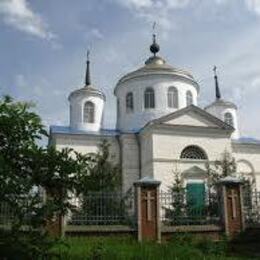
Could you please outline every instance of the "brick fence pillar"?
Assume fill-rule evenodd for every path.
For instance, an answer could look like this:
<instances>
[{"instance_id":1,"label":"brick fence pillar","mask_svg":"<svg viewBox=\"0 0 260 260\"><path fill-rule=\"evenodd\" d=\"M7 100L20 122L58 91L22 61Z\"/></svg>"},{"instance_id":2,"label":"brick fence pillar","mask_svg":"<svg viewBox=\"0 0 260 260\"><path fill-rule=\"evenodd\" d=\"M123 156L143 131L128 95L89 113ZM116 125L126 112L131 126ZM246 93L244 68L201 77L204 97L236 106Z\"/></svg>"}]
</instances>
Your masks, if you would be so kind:
<instances>
[{"instance_id":1,"label":"brick fence pillar","mask_svg":"<svg viewBox=\"0 0 260 260\"><path fill-rule=\"evenodd\" d=\"M48 232L50 236L55 237L59 237L63 236L63 217L59 216L54 216L52 220L48 220L46 224L46 229Z\"/></svg>"},{"instance_id":2,"label":"brick fence pillar","mask_svg":"<svg viewBox=\"0 0 260 260\"><path fill-rule=\"evenodd\" d=\"M47 219L45 228L50 236L55 237L60 237L64 236L64 217L57 213L57 214L54 215L52 219ZM46 190L45 193L45 200L44 198L45 204L47 199L50 199L57 194L56 191Z\"/></svg>"},{"instance_id":3,"label":"brick fence pillar","mask_svg":"<svg viewBox=\"0 0 260 260\"><path fill-rule=\"evenodd\" d=\"M236 178L232 177L226 177L220 181L220 189L222 200L222 217L223 223L225 230L226 235L230 238L234 238L238 234L244 230L244 217L243 213L242 192L242 181Z\"/></svg>"},{"instance_id":4,"label":"brick fence pillar","mask_svg":"<svg viewBox=\"0 0 260 260\"><path fill-rule=\"evenodd\" d=\"M161 182L148 177L144 177L144 178L136 182L135 183L137 203L137 212L138 234L138 240L141 241L147 240L158 241L162 240L161 239L160 223L159 192L159 187Z\"/></svg>"}]
</instances>

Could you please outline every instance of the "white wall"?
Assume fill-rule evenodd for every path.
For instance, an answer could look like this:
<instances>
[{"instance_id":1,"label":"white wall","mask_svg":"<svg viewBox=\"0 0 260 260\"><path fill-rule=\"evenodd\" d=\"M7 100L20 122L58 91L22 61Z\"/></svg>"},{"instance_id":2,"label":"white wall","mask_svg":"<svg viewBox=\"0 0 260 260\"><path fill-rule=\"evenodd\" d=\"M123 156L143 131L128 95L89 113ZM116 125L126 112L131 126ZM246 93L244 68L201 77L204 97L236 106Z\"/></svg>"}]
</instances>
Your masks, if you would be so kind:
<instances>
[{"instance_id":1,"label":"white wall","mask_svg":"<svg viewBox=\"0 0 260 260\"><path fill-rule=\"evenodd\" d=\"M59 151L60 150L67 147L69 148L73 148L74 150L83 154L91 153L95 153L98 152L99 146L102 142L103 140L107 140L109 142L110 146L110 161L116 164L120 164L120 156L118 140L113 136L99 136L83 135L79 135L57 134L53 134L52 137L52 142L56 147Z\"/></svg>"},{"instance_id":2,"label":"white wall","mask_svg":"<svg viewBox=\"0 0 260 260\"><path fill-rule=\"evenodd\" d=\"M200 169L202 175L198 178L204 178L202 173L206 171L205 165L207 160L194 160L180 159L181 151L186 147L190 145L195 145L200 147L207 155L210 162L220 159L222 154L224 150L231 151L231 142L229 137L224 135L211 134L203 133L174 133L174 131L169 132L154 133L152 139L153 137L153 161L151 162L153 165L153 175L155 179L162 181L161 189L168 190L170 185L174 182L174 174L176 171L182 173L189 170L195 166Z\"/></svg>"},{"instance_id":3,"label":"white wall","mask_svg":"<svg viewBox=\"0 0 260 260\"><path fill-rule=\"evenodd\" d=\"M80 130L95 131L99 131L101 127L102 121L102 117L104 104L104 100L101 97L97 96L88 96L83 94L81 95L77 95L70 99L70 124L71 128ZM83 115L84 105L87 101L91 101L95 106L94 123L87 123L83 122Z\"/></svg>"},{"instance_id":4,"label":"white wall","mask_svg":"<svg viewBox=\"0 0 260 260\"><path fill-rule=\"evenodd\" d=\"M168 107L167 96L168 89L171 85L178 89L179 103L179 109L186 107L186 93L189 89L193 95L194 105L197 105L197 95L198 95L196 87L189 82L173 76L165 75L148 75L145 77L136 79L132 79L122 83L117 86L117 91L115 94L119 101L119 115L117 119L118 120L117 124L119 129L125 131L132 131L138 130L144 126L148 122L152 120L176 111L177 109ZM155 109L144 109L144 92L147 87L152 87L155 92ZM132 92L134 97L134 111L127 113L126 108L126 96L128 92Z\"/></svg>"},{"instance_id":5,"label":"white wall","mask_svg":"<svg viewBox=\"0 0 260 260\"><path fill-rule=\"evenodd\" d=\"M237 139L240 137L238 120L237 111L235 108L231 107L224 106L218 105L214 105L214 102L213 105L206 108L205 110L216 117L223 121L225 121L224 118L225 113L229 112L230 113L232 114L233 118L234 126L235 130L232 135L232 139Z\"/></svg>"},{"instance_id":6,"label":"white wall","mask_svg":"<svg viewBox=\"0 0 260 260\"><path fill-rule=\"evenodd\" d=\"M232 145L233 151L233 155L237 162L238 168L238 172L242 173L243 174L247 177L249 176L253 176L255 178L256 182L256 186L259 191L260 191L260 145L252 144L239 144L233 143Z\"/></svg>"},{"instance_id":7,"label":"white wall","mask_svg":"<svg viewBox=\"0 0 260 260\"><path fill-rule=\"evenodd\" d=\"M122 151L121 155L122 165L122 177L123 191L125 192L132 188L134 182L138 180L140 176L139 154L138 143L137 136L134 134L122 134L120 137L121 151Z\"/></svg>"}]
</instances>

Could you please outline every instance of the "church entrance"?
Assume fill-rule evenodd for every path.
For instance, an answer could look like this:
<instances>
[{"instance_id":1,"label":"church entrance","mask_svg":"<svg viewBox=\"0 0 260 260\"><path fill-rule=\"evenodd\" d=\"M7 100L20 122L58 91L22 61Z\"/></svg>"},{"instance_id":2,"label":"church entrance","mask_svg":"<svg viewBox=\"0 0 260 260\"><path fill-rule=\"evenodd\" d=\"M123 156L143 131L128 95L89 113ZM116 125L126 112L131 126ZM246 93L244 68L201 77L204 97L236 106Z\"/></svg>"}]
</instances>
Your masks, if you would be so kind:
<instances>
[{"instance_id":1,"label":"church entrance","mask_svg":"<svg viewBox=\"0 0 260 260\"><path fill-rule=\"evenodd\" d=\"M186 188L186 194L188 210L188 214L191 216L198 216L203 215L203 213L205 210L205 183L203 182L198 182L200 183L194 182L190 182L192 183L187 183Z\"/></svg>"}]
</instances>

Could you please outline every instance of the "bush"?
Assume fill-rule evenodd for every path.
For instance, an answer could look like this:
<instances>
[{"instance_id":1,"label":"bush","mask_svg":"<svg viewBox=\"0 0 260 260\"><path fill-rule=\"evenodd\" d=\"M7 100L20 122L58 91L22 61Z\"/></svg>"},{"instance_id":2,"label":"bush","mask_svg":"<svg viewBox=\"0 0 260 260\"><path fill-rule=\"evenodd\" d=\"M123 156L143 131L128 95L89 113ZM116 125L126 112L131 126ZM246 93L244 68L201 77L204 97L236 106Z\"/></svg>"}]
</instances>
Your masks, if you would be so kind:
<instances>
[{"instance_id":1,"label":"bush","mask_svg":"<svg viewBox=\"0 0 260 260\"><path fill-rule=\"evenodd\" d=\"M225 260L238 259L242 258L233 258L225 256L226 248L217 243L195 238L196 237L189 235L182 235L169 242L159 244L150 242L138 243L134 238L125 236L123 237L94 237L90 238L78 237L64 239L68 246L67 248L59 246L52 252L58 253L61 259L85 259L94 260L105 259L122 260L120 259L129 260L146 260L161 259L165 260L170 259L187 260L191 259L193 260L210 259L214 260L219 259Z\"/></svg>"}]
</instances>

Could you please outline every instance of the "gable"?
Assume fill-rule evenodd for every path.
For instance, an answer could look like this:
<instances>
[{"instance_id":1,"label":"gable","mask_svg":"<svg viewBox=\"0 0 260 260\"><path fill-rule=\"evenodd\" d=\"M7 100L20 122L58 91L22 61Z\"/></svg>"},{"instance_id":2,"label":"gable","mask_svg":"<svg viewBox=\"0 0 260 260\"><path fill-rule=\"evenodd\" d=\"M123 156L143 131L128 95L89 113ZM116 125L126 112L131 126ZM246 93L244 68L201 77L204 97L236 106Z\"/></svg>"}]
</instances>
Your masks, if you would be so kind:
<instances>
[{"instance_id":1,"label":"gable","mask_svg":"<svg viewBox=\"0 0 260 260\"><path fill-rule=\"evenodd\" d=\"M187 125L191 126L210 127L217 127L217 125L212 122L211 121L204 118L203 117L191 112L186 113L188 114L184 114L178 117L171 119L167 121L163 122L163 124L174 125Z\"/></svg>"},{"instance_id":2,"label":"gable","mask_svg":"<svg viewBox=\"0 0 260 260\"><path fill-rule=\"evenodd\" d=\"M195 127L199 128L218 129L227 130L231 132L234 131L234 128L226 123L207 112L196 106L192 105L184 108L155 120L151 121L148 125L159 125L172 126L172 127L176 126L181 127L179 126Z\"/></svg>"}]
</instances>

